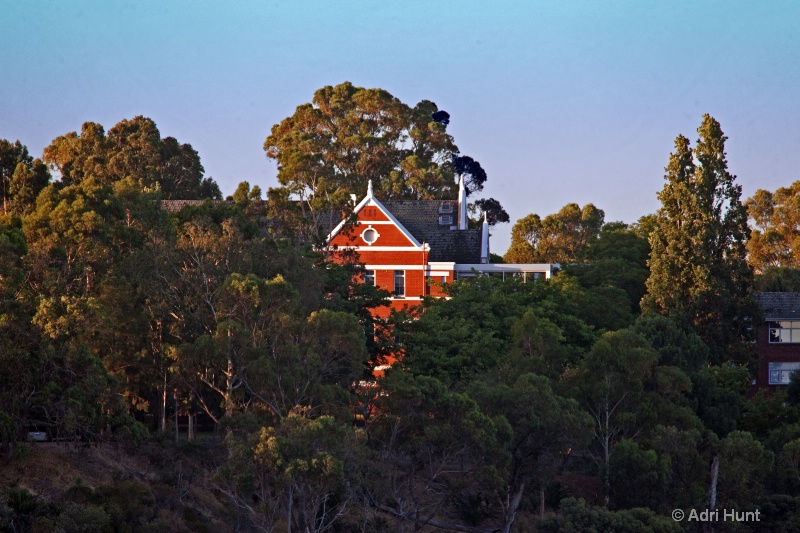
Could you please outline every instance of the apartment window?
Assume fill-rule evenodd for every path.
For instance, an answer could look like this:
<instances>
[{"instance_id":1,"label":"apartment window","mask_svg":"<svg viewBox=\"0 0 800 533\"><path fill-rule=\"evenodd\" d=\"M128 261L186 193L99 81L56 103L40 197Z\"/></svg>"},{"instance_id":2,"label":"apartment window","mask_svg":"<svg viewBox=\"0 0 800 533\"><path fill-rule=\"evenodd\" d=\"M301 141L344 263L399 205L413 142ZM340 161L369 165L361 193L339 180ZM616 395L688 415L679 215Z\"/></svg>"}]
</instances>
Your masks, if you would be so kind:
<instances>
[{"instance_id":1,"label":"apartment window","mask_svg":"<svg viewBox=\"0 0 800 533\"><path fill-rule=\"evenodd\" d=\"M394 270L394 296L399 297L405 297L405 271L401 270Z\"/></svg>"},{"instance_id":2,"label":"apartment window","mask_svg":"<svg viewBox=\"0 0 800 533\"><path fill-rule=\"evenodd\" d=\"M375 286L375 271L373 270L366 270L364 273L364 283L367 284Z\"/></svg>"},{"instance_id":3,"label":"apartment window","mask_svg":"<svg viewBox=\"0 0 800 533\"><path fill-rule=\"evenodd\" d=\"M800 362L769 362L769 385L788 385L790 382L791 374L800 368Z\"/></svg>"},{"instance_id":4,"label":"apartment window","mask_svg":"<svg viewBox=\"0 0 800 533\"><path fill-rule=\"evenodd\" d=\"M779 321L769 322L769 343L800 343L800 321L793 321L788 320L784 321Z\"/></svg>"}]
</instances>

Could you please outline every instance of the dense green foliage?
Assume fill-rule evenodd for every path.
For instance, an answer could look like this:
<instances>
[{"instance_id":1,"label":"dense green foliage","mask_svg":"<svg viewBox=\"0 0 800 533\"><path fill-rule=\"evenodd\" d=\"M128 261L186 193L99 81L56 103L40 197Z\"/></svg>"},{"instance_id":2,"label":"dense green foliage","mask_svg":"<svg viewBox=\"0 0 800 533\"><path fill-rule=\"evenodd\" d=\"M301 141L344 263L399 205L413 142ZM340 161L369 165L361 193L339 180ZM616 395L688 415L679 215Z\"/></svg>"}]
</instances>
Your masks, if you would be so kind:
<instances>
[{"instance_id":1,"label":"dense green foliage","mask_svg":"<svg viewBox=\"0 0 800 533\"><path fill-rule=\"evenodd\" d=\"M563 207L558 213L549 215L542 220L537 214L531 214L517 221L512 229L512 238L510 247L505 256L506 262L525 263L569 263L577 260L579 256L598 236L603 225L605 213L592 204L588 204L581 208L578 204L572 203Z\"/></svg>"},{"instance_id":2,"label":"dense green foliage","mask_svg":"<svg viewBox=\"0 0 800 533\"><path fill-rule=\"evenodd\" d=\"M691 148L689 140L680 134L675 141L675 149L666 168L665 185L659 196L662 206L657 213L654 230L650 235L651 254L649 262L650 275L647 281L647 293L641 303L645 311L663 313L681 323L693 326L711 349L714 362L720 362L731 356L747 362L748 353L734 353L748 334L749 318L755 315L751 294L753 275L752 267L746 262L746 242L750 233L747 223L747 210L741 202L741 188L727 169L724 135L718 122L706 114L698 130L699 136L695 148Z\"/></svg>"},{"instance_id":3,"label":"dense green foliage","mask_svg":"<svg viewBox=\"0 0 800 533\"><path fill-rule=\"evenodd\" d=\"M601 209L572 204L542 220L532 214L515 225L515 243L506 260L564 262L552 279L533 282L482 276L444 286L447 298L422 300L421 305L381 321L373 315L389 294L360 281L358 259L334 265L308 246L309 220L295 200L331 202L372 180L386 197L442 197L452 192L454 171L481 173L475 162L458 155L445 127L449 118L428 101L409 109L386 92L343 85L318 90L314 100L274 128L265 148L278 162L282 188L269 190L263 202L260 188L243 181L229 202L207 202L170 213L159 208L161 198L219 198L194 149L159 133L153 121L139 116L105 131L93 122L52 142L40 163L20 144L0 141L3 204L0 224L0 454L7 465L26 456L28 431L42 431L77 448L115 444L129 456L144 457L161 472L155 481L124 476L90 487L76 480L66 491L35 494L22 485L0 487L0 528L27 531L281 530L296 531L678 531L672 509L706 509L716 464L716 507L746 511L760 509L765 521L737 530L793 530L800 520L796 495L800 480L800 379L784 392L747 398L751 374L741 357L751 348L741 330L753 281L743 253L747 233L738 188L725 168L724 137L715 120L705 117L696 149L680 136L668 168L661 211L634 224L605 223ZM764 269L758 282L766 287L798 287L796 271ZM373 380L370 368L388 352L404 356L380 380ZM202 501L190 485L204 485L209 500Z\"/></svg>"},{"instance_id":4,"label":"dense green foliage","mask_svg":"<svg viewBox=\"0 0 800 533\"><path fill-rule=\"evenodd\" d=\"M311 102L298 106L293 115L274 125L264 144L266 155L277 162L279 187L268 190L271 216L281 220L281 230L284 234L299 233L308 240L318 237L319 226L331 224L330 216L338 217L341 212L351 206L350 194L364 195L371 180L380 199L388 200L456 198L458 188L455 175L463 176L468 195L482 191L487 176L480 164L469 156L460 155L453 138L446 130L451 116L430 101L424 100L411 107L384 90L363 88L345 82L335 86L326 86L316 91ZM490 198L476 201L473 208L488 212L491 224L509 221L508 215L497 200ZM287 201L291 197L301 202Z\"/></svg>"}]
</instances>

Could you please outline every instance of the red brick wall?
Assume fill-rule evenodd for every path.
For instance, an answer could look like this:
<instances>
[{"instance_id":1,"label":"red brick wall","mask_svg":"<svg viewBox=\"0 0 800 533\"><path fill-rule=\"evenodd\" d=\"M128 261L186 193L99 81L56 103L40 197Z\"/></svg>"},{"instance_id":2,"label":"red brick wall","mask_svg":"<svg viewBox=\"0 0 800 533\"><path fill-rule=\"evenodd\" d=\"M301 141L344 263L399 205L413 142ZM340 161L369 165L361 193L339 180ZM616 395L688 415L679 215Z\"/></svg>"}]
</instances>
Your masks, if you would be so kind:
<instances>
[{"instance_id":1,"label":"red brick wall","mask_svg":"<svg viewBox=\"0 0 800 533\"><path fill-rule=\"evenodd\" d=\"M426 287L425 279L421 270L404 270L405 274L405 292L404 296L409 297L419 297L425 294L424 290ZM390 270L375 270L376 283L378 287L394 293L394 279L395 269Z\"/></svg>"},{"instance_id":2,"label":"red brick wall","mask_svg":"<svg viewBox=\"0 0 800 533\"><path fill-rule=\"evenodd\" d=\"M409 265L422 266L424 263L423 252L414 250L406 251L372 251L367 248L359 251L359 259L362 264L383 265ZM426 259L429 252L424 252Z\"/></svg>"},{"instance_id":3,"label":"red brick wall","mask_svg":"<svg viewBox=\"0 0 800 533\"><path fill-rule=\"evenodd\" d=\"M381 210L376 207L368 206L361 209L357 215L358 220L367 222L374 221L388 221L390 220Z\"/></svg>"},{"instance_id":4,"label":"red brick wall","mask_svg":"<svg viewBox=\"0 0 800 533\"><path fill-rule=\"evenodd\" d=\"M375 246L413 246L413 244L405 235L402 231L392 224L378 224L371 227L378 232L379 236L377 240L372 244ZM361 238L361 234L369 224L359 224L343 230L332 239L331 244L338 246L365 246L368 244Z\"/></svg>"}]
</instances>

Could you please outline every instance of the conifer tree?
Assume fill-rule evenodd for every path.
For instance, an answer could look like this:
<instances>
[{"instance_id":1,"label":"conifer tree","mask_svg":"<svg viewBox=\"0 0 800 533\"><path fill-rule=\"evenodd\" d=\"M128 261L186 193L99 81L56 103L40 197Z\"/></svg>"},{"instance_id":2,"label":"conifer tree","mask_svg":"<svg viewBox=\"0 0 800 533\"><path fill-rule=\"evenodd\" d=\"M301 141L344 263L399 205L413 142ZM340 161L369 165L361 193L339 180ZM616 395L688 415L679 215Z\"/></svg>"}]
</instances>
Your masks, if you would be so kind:
<instances>
[{"instance_id":1,"label":"conifer tree","mask_svg":"<svg viewBox=\"0 0 800 533\"><path fill-rule=\"evenodd\" d=\"M686 137L679 135L665 175L666 184L658 196L662 206L657 214L656 226L650 236L651 252L649 261L650 275L642 305L644 311L657 312L694 327L711 350L712 358L717 361L740 357L736 352L747 332L747 318L752 316L752 301L749 295L753 274L746 261L745 244L749 234L746 209L741 202L741 186L734 183L736 177L728 172L724 148L726 139L717 120L706 114L698 131L699 137L694 150Z\"/></svg>"}]
</instances>

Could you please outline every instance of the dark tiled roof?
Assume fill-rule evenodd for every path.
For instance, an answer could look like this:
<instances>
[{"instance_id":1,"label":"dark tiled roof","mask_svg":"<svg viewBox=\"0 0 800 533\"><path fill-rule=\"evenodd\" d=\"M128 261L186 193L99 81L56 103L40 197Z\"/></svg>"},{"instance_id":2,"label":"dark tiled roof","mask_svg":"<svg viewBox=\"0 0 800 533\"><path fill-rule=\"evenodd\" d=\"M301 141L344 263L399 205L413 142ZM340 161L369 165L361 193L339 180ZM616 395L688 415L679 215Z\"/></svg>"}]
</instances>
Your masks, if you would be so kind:
<instances>
[{"instance_id":1,"label":"dark tiled roof","mask_svg":"<svg viewBox=\"0 0 800 533\"><path fill-rule=\"evenodd\" d=\"M322 235L328 235L342 222L344 214L338 211L327 211L320 213L318 220Z\"/></svg>"},{"instance_id":2,"label":"dark tiled roof","mask_svg":"<svg viewBox=\"0 0 800 533\"><path fill-rule=\"evenodd\" d=\"M766 320L800 318L800 292L756 292L755 297L758 304L762 307Z\"/></svg>"},{"instance_id":3,"label":"dark tiled roof","mask_svg":"<svg viewBox=\"0 0 800 533\"><path fill-rule=\"evenodd\" d=\"M451 230L450 226L458 224L458 202L454 200L418 200L416 201L387 201L382 203L396 218L420 243L424 242L430 245L430 253L428 260L432 262L443 261L448 261L473 264L480 263L481 241L481 229ZM446 214L452 216L453 224L439 224L439 207L446 204L452 205L452 212Z\"/></svg>"}]
</instances>

